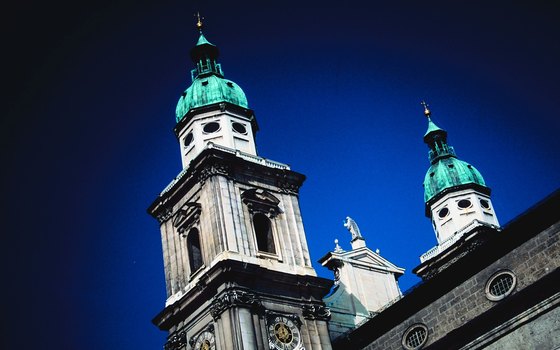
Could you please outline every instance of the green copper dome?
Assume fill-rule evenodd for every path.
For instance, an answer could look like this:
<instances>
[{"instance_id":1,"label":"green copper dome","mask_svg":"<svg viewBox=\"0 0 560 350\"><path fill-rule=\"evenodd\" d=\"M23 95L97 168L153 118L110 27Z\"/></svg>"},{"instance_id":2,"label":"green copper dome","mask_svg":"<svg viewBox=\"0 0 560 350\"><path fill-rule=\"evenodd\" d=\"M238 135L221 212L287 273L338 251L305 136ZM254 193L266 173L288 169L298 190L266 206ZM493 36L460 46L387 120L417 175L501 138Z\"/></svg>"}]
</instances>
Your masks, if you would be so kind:
<instances>
[{"instance_id":1,"label":"green copper dome","mask_svg":"<svg viewBox=\"0 0 560 350\"><path fill-rule=\"evenodd\" d=\"M457 158L454 149L447 144L447 132L439 127L431 121L430 111L426 108L425 114L428 118L428 129L423 138L425 143L430 147L429 156L431 165L426 174L423 185L424 189L424 199L426 204L439 194L448 189L466 185L477 185L486 187L483 177L478 170L471 165Z\"/></svg>"},{"instance_id":2,"label":"green copper dome","mask_svg":"<svg viewBox=\"0 0 560 350\"><path fill-rule=\"evenodd\" d=\"M485 183L483 177L477 169L471 165L452 156L453 157L444 158L431 165L426 174L423 185L424 187L424 199L426 203L435 196L446 189L462 185L475 184L485 186Z\"/></svg>"},{"instance_id":3,"label":"green copper dome","mask_svg":"<svg viewBox=\"0 0 560 350\"><path fill-rule=\"evenodd\" d=\"M228 102L248 109L248 103L244 92L239 86L231 81L215 75L210 75L203 77L197 77L192 84L184 93L180 98L177 105L176 111L177 123L186 115L189 110L196 108L222 102Z\"/></svg>"},{"instance_id":4,"label":"green copper dome","mask_svg":"<svg viewBox=\"0 0 560 350\"><path fill-rule=\"evenodd\" d=\"M244 108L248 108L248 103L244 92L238 85L231 81L224 78L221 66L217 61L219 54L218 48L207 40L201 32L197 43L190 52L192 61L196 64L196 68L192 72L192 83L190 87L186 89L179 99L176 109L176 122L181 121L190 110L201 107L223 102L227 102Z\"/></svg>"}]
</instances>

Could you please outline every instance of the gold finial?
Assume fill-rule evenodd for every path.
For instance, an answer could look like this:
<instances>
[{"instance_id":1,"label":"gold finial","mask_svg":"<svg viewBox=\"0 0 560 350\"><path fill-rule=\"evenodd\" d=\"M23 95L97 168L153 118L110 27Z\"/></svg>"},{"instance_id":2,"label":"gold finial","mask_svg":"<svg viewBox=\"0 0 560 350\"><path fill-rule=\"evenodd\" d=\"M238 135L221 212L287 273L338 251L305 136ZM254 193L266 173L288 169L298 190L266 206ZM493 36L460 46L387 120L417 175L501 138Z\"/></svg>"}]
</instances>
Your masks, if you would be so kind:
<instances>
[{"instance_id":1,"label":"gold finial","mask_svg":"<svg viewBox=\"0 0 560 350\"><path fill-rule=\"evenodd\" d=\"M422 102L420 103L424 108L424 113L427 118L430 118L431 113L429 109L428 110L429 105L424 101L420 101Z\"/></svg>"},{"instance_id":2,"label":"gold finial","mask_svg":"<svg viewBox=\"0 0 560 350\"><path fill-rule=\"evenodd\" d=\"M201 32L203 27L203 22L201 21L205 18L203 17L201 17L199 12L197 12L196 17L197 17L197 21L196 25L197 29Z\"/></svg>"}]
</instances>

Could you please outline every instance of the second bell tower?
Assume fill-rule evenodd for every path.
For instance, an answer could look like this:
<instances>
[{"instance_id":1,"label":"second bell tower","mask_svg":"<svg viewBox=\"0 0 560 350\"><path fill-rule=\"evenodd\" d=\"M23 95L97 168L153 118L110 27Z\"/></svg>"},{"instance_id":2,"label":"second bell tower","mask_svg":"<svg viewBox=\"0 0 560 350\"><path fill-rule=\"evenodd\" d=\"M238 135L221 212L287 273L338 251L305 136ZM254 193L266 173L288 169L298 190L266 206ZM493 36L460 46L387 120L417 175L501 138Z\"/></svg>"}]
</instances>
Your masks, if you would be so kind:
<instances>
[{"instance_id":1,"label":"second bell tower","mask_svg":"<svg viewBox=\"0 0 560 350\"><path fill-rule=\"evenodd\" d=\"M259 157L255 147L256 119L241 88L224 77L218 58L218 49L202 35L202 22L198 21L200 35L197 43L191 51L191 57L196 66L192 73L192 84L180 97L177 107L177 124L175 131L180 145L183 169L175 179L165 188L147 210L160 223L167 292L165 308L152 320L160 329L170 332L165 350L189 349L331 349L327 325L330 313L321 300L333 283L329 280L317 277L311 263L299 205L299 189L305 178L284 164Z\"/></svg>"}]
</instances>

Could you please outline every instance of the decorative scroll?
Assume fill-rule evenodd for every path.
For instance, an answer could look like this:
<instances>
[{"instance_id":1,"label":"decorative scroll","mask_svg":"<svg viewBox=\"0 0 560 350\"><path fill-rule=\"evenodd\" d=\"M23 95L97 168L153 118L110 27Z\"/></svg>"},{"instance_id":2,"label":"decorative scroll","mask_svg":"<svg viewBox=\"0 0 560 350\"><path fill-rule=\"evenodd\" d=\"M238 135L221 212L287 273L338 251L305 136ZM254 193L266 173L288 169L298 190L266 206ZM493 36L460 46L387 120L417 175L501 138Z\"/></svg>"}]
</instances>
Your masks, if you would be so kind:
<instances>
[{"instance_id":1,"label":"decorative scroll","mask_svg":"<svg viewBox=\"0 0 560 350\"><path fill-rule=\"evenodd\" d=\"M229 176L230 174L230 167L226 164L215 163L210 166L208 166L200 170L198 174L198 180L200 183L204 183L208 178L216 175L220 175Z\"/></svg>"},{"instance_id":2,"label":"decorative scroll","mask_svg":"<svg viewBox=\"0 0 560 350\"><path fill-rule=\"evenodd\" d=\"M261 302L256 294L247 291L235 289L231 289L226 291L222 294L218 296L214 297L211 307L211 312L212 316L215 320L219 319L221 315L225 310L235 306L245 307L252 308L256 309L261 307Z\"/></svg>"},{"instance_id":3,"label":"decorative scroll","mask_svg":"<svg viewBox=\"0 0 560 350\"><path fill-rule=\"evenodd\" d=\"M178 334L174 335L168 339L164 346L164 350L177 350L186 345L187 341L186 333L187 332L183 331Z\"/></svg>"},{"instance_id":4,"label":"decorative scroll","mask_svg":"<svg viewBox=\"0 0 560 350\"><path fill-rule=\"evenodd\" d=\"M156 217L158 221L160 224L168 220L172 215L172 210L169 208L165 208L162 212L158 213Z\"/></svg>"},{"instance_id":5,"label":"decorative scroll","mask_svg":"<svg viewBox=\"0 0 560 350\"><path fill-rule=\"evenodd\" d=\"M298 194L299 192L300 185L296 183L284 180L278 180L277 184L280 189L283 193L290 194Z\"/></svg>"},{"instance_id":6,"label":"decorative scroll","mask_svg":"<svg viewBox=\"0 0 560 350\"><path fill-rule=\"evenodd\" d=\"M305 304L303 305L302 306L302 315L305 319L314 320L327 320L330 318L331 314L330 309L323 305L319 305Z\"/></svg>"}]
</instances>

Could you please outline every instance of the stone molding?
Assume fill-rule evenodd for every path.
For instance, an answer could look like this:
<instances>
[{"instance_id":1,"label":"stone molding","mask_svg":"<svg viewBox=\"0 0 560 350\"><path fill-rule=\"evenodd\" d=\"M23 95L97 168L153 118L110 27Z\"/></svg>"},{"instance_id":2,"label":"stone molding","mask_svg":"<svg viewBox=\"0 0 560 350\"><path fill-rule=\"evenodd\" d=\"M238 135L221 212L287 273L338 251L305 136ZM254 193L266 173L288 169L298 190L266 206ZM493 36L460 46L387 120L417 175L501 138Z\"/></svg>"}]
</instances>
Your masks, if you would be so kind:
<instances>
[{"instance_id":1,"label":"stone molding","mask_svg":"<svg viewBox=\"0 0 560 350\"><path fill-rule=\"evenodd\" d=\"M231 175L231 167L227 164L223 162L216 162L211 165L202 168L199 172L197 178L199 183L202 184L209 178L216 175L222 175L228 177Z\"/></svg>"},{"instance_id":2,"label":"stone molding","mask_svg":"<svg viewBox=\"0 0 560 350\"><path fill-rule=\"evenodd\" d=\"M560 304L560 291L530 308L513 318L472 341L459 349L459 350L478 349L486 346L498 339L504 336L504 334L508 333L524 324L531 322L535 318L547 312Z\"/></svg>"}]
</instances>

